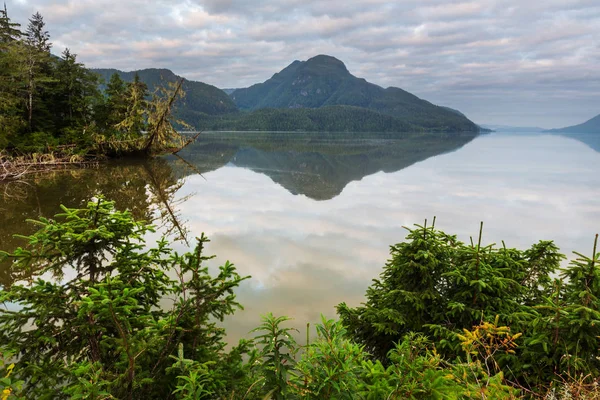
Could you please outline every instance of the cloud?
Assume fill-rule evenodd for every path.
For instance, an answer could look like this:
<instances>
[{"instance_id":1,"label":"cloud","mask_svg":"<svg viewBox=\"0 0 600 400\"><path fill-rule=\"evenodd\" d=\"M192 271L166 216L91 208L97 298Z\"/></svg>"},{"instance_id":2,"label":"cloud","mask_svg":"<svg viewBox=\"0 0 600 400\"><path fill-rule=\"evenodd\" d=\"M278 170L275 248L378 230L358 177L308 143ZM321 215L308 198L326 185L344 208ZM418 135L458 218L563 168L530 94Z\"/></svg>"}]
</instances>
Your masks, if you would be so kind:
<instances>
[{"instance_id":1,"label":"cloud","mask_svg":"<svg viewBox=\"0 0 600 400\"><path fill-rule=\"evenodd\" d=\"M441 1L347 0L342 7L338 2L310 0L164 0L155 2L102 0L31 0L8 2L7 6L14 19L24 24L31 13L41 11L58 52L67 46L80 56L81 61L92 67L112 67L127 70L151 67L169 68L181 75L222 87L244 87L267 79L296 59L304 60L317 54L331 54L344 61L352 73L382 86L399 86L430 101L459 109L477 122L486 123L538 125L552 127L578 123L600 113L600 43L597 32L600 25L600 4L595 0L550 0L542 2L525 2L517 0Z\"/></svg>"}]
</instances>

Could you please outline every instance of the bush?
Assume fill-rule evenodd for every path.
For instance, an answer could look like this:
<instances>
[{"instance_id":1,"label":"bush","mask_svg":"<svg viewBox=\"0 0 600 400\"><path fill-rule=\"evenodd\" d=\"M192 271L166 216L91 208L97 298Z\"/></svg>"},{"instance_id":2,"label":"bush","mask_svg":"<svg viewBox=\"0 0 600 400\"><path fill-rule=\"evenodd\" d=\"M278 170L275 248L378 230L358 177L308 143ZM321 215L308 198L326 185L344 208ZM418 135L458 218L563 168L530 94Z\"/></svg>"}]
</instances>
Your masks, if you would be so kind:
<instances>
[{"instance_id":1,"label":"bush","mask_svg":"<svg viewBox=\"0 0 600 400\"><path fill-rule=\"evenodd\" d=\"M63 206L63 213L56 216L56 220L39 219L40 230L26 239L28 246L2 256L13 259L13 268L28 272L30 281L7 288L0 293L0 302L18 305L17 311L0 310L0 348L17 350L13 378L24 381L24 393L27 398L96 398L101 392L117 398L167 399L180 383L182 371L173 369L170 357L184 351L187 357L199 366L213 364L206 385L213 393L228 393L235 385L242 363L240 352L235 349L228 355L225 351L224 330L214 323L239 308L232 290L243 280L230 262L223 265L216 277L212 277L201 263L209 258L202 255L207 238L201 235L194 252L180 255L168 248L166 241L160 240L154 248L146 249L142 236L153 228L145 223L134 221L130 213L114 210L114 204L100 198L89 203L86 209L69 209ZM165 307L162 302L168 297L172 299L173 307Z\"/></svg>"},{"instance_id":2,"label":"bush","mask_svg":"<svg viewBox=\"0 0 600 400\"><path fill-rule=\"evenodd\" d=\"M525 251L505 247L482 246L481 229L477 244L464 244L455 237L425 225L408 231L407 241L391 247L391 257L380 276L367 291L367 302L363 306L351 308L344 304L337 306L342 322L352 338L384 364L391 363L387 353L410 332L422 334L430 340L445 359L452 360L469 356L463 345L465 331L502 324L519 335L511 336L506 331L503 340L518 339L522 346L488 355L482 367L489 373L503 373L514 386L540 392L557 385L566 376L587 376L588 383L600 374L600 272L595 243L592 258L579 255L567 269L559 270L560 261L565 258L551 241L541 241ZM559 272L563 279L555 281L551 278ZM496 338L502 332L495 331Z\"/></svg>"}]
</instances>

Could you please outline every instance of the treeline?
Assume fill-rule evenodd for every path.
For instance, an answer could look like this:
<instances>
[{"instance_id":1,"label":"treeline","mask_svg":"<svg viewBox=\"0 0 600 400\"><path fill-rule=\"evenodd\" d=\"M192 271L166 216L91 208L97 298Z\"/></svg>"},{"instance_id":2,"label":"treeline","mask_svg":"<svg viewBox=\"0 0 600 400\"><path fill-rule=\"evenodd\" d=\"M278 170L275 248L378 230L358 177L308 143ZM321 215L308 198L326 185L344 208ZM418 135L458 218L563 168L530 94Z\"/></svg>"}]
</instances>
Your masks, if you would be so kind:
<instances>
[{"instance_id":1,"label":"treeline","mask_svg":"<svg viewBox=\"0 0 600 400\"><path fill-rule=\"evenodd\" d=\"M205 115L194 120L193 125L200 129L207 130L233 130L242 131L247 130L270 131L301 131L344 132L425 132L423 128L406 122L400 119L363 108L350 106L327 106L319 108L306 108L284 109L267 108L249 112L216 116Z\"/></svg>"},{"instance_id":2,"label":"treeline","mask_svg":"<svg viewBox=\"0 0 600 400\"><path fill-rule=\"evenodd\" d=\"M204 247L209 240L202 234L193 253L178 254L162 239L151 249L142 239L153 227L135 220L129 212L116 211L114 203L98 198L82 209L66 209L54 218L38 221L39 231L24 239L26 246L0 256L11 261L24 280L0 291L0 342L0 388L4 400L23 398L158 399L439 399L598 398L600 369L600 254L595 244L590 258L581 254L564 270L559 265L564 257L551 241L542 241L525 250L481 244L482 238L467 244L426 224L410 230L406 241L391 247L391 258L367 292L365 305L355 308L339 305L340 322L325 319L299 343L285 323L289 318L266 315L251 338L226 351L225 332L217 323L240 308L234 290L246 279L228 261L212 276L205 264Z\"/></svg>"},{"instance_id":3,"label":"treeline","mask_svg":"<svg viewBox=\"0 0 600 400\"><path fill-rule=\"evenodd\" d=\"M146 85L136 76L132 82L126 83L116 73L111 77L103 94L99 88L99 76L77 61L77 56L67 48L58 58L51 53L52 45L43 17L38 12L31 17L25 29L11 20L5 6L0 11L0 149L6 149L13 154L19 154L68 148L86 152L106 153L133 150L132 142L136 142L139 148L143 147L143 131L166 130L159 135L165 138L173 135L173 131L168 124L173 106L171 99L181 97L182 91L175 92L175 87L150 94Z\"/></svg>"}]
</instances>

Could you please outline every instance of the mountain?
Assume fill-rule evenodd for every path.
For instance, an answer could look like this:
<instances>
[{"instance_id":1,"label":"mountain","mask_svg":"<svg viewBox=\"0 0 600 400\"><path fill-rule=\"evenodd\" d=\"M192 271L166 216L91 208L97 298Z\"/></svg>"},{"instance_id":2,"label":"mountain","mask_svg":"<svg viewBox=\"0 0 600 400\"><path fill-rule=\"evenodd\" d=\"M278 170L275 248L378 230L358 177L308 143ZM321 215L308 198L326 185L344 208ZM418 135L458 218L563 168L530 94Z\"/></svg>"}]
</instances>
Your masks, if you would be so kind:
<instances>
[{"instance_id":1,"label":"mountain","mask_svg":"<svg viewBox=\"0 0 600 400\"><path fill-rule=\"evenodd\" d=\"M217 87L200 82L184 79L183 89L185 90L186 94L185 100L177 105L177 116L187 122L202 115L220 115L235 112L237 112L237 107L226 93ZM159 86L164 84L164 82L175 82L181 78L168 69L146 69L135 71L125 72L114 69L92 69L92 71L101 76L105 82L109 81L111 76L115 73L119 74L124 81L129 82L133 81L136 72L142 81L147 84L151 93Z\"/></svg>"},{"instance_id":2,"label":"mountain","mask_svg":"<svg viewBox=\"0 0 600 400\"><path fill-rule=\"evenodd\" d=\"M558 133L596 133L600 134L600 115L598 115L593 118L581 124L573 126L557 129L548 130L547 132Z\"/></svg>"},{"instance_id":3,"label":"mountain","mask_svg":"<svg viewBox=\"0 0 600 400\"><path fill-rule=\"evenodd\" d=\"M454 113L463 117L467 118L466 115L459 111L455 109L448 107L444 106L440 106L441 108Z\"/></svg>"},{"instance_id":4,"label":"mountain","mask_svg":"<svg viewBox=\"0 0 600 400\"><path fill-rule=\"evenodd\" d=\"M326 106L342 105L366 108L401 120L402 122L432 131L480 131L477 126L458 111L435 105L399 88L393 87L383 88L351 74L342 61L328 55L320 55L305 61L296 61L263 83L256 84L248 88L235 90L230 96L240 109L252 111L263 108L283 108L287 109L306 108L318 108Z\"/></svg>"}]
</instances>

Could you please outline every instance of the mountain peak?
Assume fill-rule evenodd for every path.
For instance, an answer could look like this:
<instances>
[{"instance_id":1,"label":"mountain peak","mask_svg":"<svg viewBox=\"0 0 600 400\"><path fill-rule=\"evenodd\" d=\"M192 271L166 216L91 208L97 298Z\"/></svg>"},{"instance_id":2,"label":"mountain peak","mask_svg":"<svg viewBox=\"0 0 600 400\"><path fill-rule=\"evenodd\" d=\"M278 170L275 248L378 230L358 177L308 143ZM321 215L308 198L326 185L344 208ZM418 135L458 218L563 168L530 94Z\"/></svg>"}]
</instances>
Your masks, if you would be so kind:
<instances>
[{"instance_id":1,"label":"mountain peak","mask_svg":"<svg viewBox=\"0 0 600 400\"><path fill-rule=\"evenodd\" d=\"M248 88L236 90L231 96L240 109L253 110L264 108L294 109L301 108L319 108L329 106L349 106L361 108L381 115L396 118L400 122L414 125L417 129L447 131L479 131L478 127L459 112L436 106L418 97L399 88L384 89L363 79L356 77L350 73L343 62L332 56L321 54L302 62L295 61L266 81Z\"/></svg>"},{"instance_id":2,"label":"mountain peak","mask_svg":"<svg viewBox=\"0 0 600 400\"><path fill-rule=\"evenodd\" d=\"M321 54L311 58L304 62L304 67L309 68L314 67L322 69L324 68L331 69L336 69L340 71L345 73L349 73L344 63L340 60L332 56L326 55Z\"/></svg>"}]
</instances>

